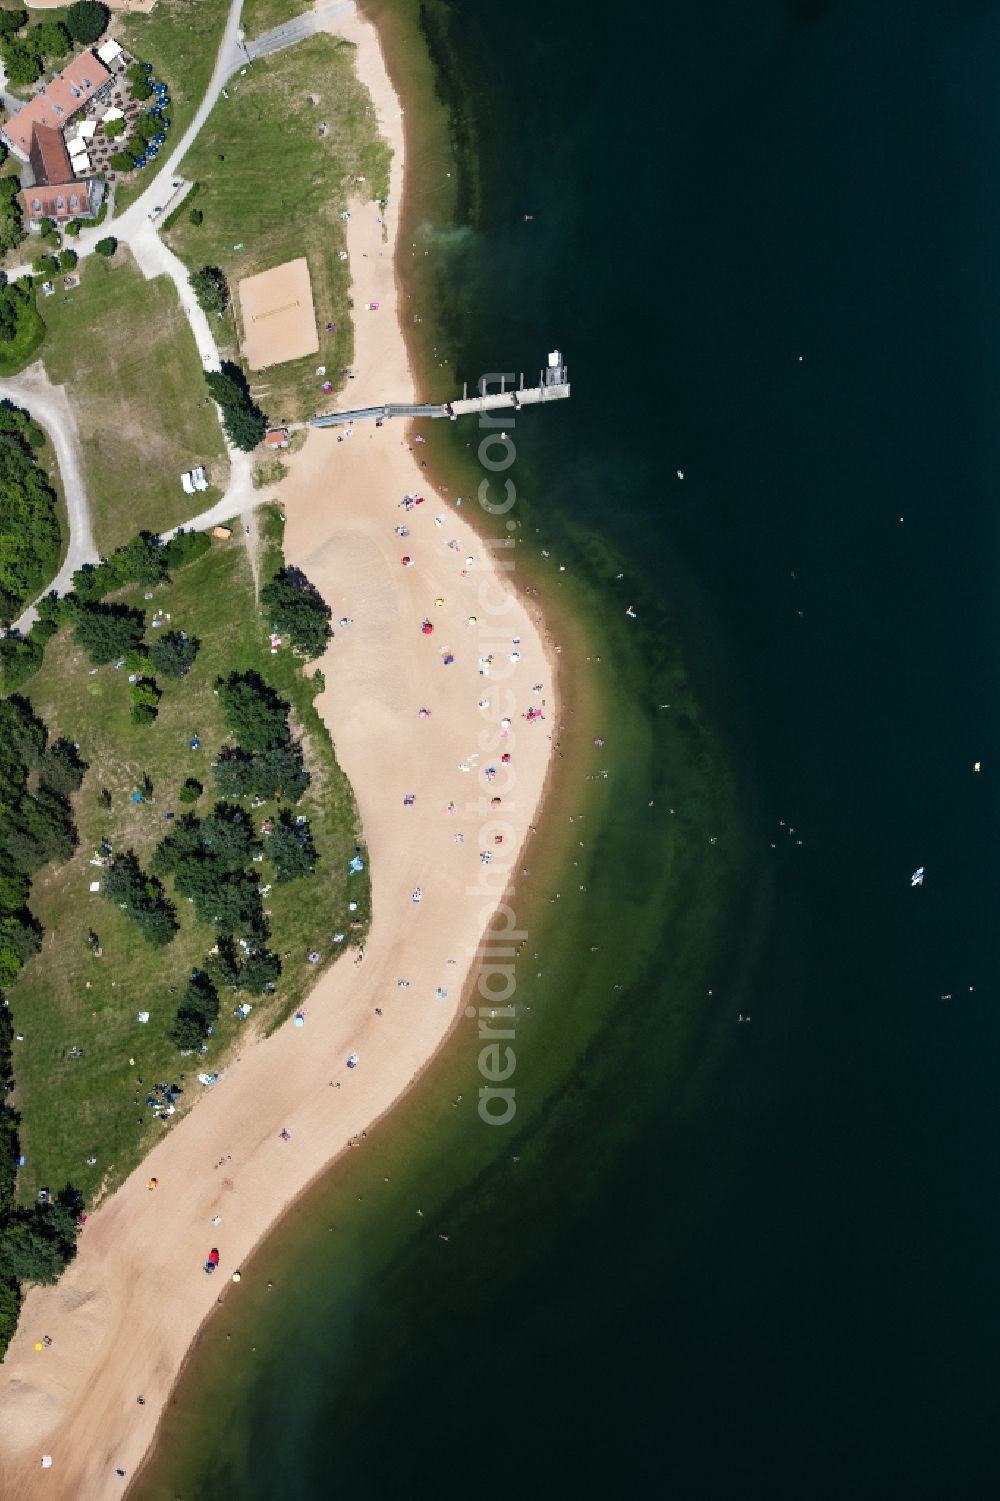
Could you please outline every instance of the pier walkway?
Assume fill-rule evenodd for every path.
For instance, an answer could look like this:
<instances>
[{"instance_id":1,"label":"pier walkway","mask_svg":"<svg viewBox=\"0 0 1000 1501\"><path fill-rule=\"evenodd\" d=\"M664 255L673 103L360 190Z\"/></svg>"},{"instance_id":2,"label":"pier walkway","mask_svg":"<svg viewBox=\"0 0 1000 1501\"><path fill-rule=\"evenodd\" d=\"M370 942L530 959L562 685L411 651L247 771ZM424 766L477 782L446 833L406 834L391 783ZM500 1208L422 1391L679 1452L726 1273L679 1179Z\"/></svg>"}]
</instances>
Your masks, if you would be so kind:
<instances>
[{"instance_id":1,"label":"pier walkway","mask_svg":"<svg viewBox=\"0 0 1000 1501\"><path fill-rule=\"evenodd\" d=\"M549 355L547 368L541 372L538 386L525 387L523 373L517 386L507 384L508 376L500 375L500 390L490 391L485 389L485 379L481 381L479 394L469 398L466 387L461 398L443 404L388 404L325 414L297 426L326 427L349 424L371 418L379 422L395 417L412 418L419 417L456 419L467 414L496 410L516 411L522 407L536 405L570 398L570 388L567 369L558 350Z\"/></svg>"}]
</instances>

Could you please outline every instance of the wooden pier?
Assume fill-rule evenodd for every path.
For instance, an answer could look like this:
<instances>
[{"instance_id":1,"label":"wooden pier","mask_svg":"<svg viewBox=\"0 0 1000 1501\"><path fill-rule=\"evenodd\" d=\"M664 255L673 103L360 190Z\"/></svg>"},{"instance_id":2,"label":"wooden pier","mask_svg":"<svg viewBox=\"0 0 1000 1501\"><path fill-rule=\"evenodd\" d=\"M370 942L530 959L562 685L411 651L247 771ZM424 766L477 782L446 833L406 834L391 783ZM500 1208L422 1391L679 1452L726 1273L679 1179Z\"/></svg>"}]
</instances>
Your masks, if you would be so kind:
<instances>
[{"instance_id":1,"label":"wooden pier","mask_svg":"<svg viewBox=\"0 0 1000 1501\"><path fill-rule=\"evenodd\" d=\"M570 387L567 368L558 350L549 355L547 367L541 371L538 386L525 387L523 372L517 384L509 383L506 375L499 376L499 389L486 389L486 378L480 381L479 394L470 397L465 386L461 398L441 404L402 404L394 403L340 412L333 412L310 419L308 426L321 427L349 424L368 419L380 422L393 417L413 418L420 417L455 420L464 415L499 410L515 412L522 407L538 405L570 398Z\"/></svg>"}]
</instances>

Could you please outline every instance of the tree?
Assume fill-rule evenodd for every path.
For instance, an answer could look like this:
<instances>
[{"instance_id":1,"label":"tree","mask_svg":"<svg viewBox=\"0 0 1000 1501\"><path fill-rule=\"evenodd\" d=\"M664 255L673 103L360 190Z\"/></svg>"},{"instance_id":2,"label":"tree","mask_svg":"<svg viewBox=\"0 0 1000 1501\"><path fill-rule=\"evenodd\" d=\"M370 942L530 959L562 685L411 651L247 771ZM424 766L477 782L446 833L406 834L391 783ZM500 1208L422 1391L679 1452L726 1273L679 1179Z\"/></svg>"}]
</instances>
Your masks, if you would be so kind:
<instances>
[{"instance_id":1,"label":"tree","mask_svg":"<svg viewBox=\"0 0 1000 1501\"><path fill-rule=\"evenodd\" d=\"M116 550L115 557L125 577L130 578L147 587L151 587L168 579L168 569L166 552L157 535L147 531L142 531L128 543Z\"/></svg>"},{"instance_id":2,"label":"tree","mask_svg":"<svg viewBox=\"0 0 1000 1501\"><path fill-rule=\"evenodd\" d=\"M8 810L0 825L0 850L15 868L32 874L51 861L62 863L70 857L77 844L77 834L65 801L43 786L34 797L22 797L14 808Z\"/></svg>"},{"instance_id":3,"label":"tree","mask_svg":"<svg viewBox=\"0 0 1000 1501\"><path fill-rule=\"evenodd\" d=\"M145 626L144 612L120 604L107 605L94 602L82 604L77 611L73 632L74 640L88 655L92 663L100 665L124 656L138 645L142 638Z\"/></svg>"},{"instance_id":4,"label":"tree","mask_svg":"<svg viewBox=\"0 0 1000 1501\"><path fill-rule=\"evenodd\" d=\"M131 171L136 167L135 159L128 151L122 150L112 154L109 159L109 166L115 173L126 173ZM110 255L114 253L113 251L101 251L99 246L105 243L102 239L95 247L99 253Z\"/></svg>"},{"instance_id":5,"label":"tree","mask_svg":"<svg viewBox=\"0 0 1000 1501\"><path fill-rule=\"evenodd\" d=\"M19 198L20 182L16 175L0 179L0 252L14 248L24 240L23 218Z\"/></svg>"},{"instance_id":6,"label":"tree","mask_svg":"<svg viewBox=\"0 0 1000 1501\"><path fill-rule=\"evenodd\" d=\"M66 272L72 271L78 264L78 256L76 252L70 248L66 248L61 251L59 255L59 267L61 271Z\"/></svg>"},{"instance_id":7,"label":"tree","mask_svg":"<svg viewBox=\"0 0 1000 1501\"><path fill-rule=\"evenodd\" d=\"M172 941L179 927L174 908L165 900L160 904L143 908L130 915L144 938L153 946L164 946Z\"/></svg>"},{"instance_id":8,"label":"tree","mask_svg":"<svg viewBox=\"0 0 1000 1501\"><path fill-rule=\"evenodd\" d=\"M143 725L147 725L153 722L157 716L157 706L162 695L154 680L141 678L130 686L131 714L133 722Z\"/></svg>"},{"instance_id":9,"label":"tree","mask_svg":"<svg viewBox=\"0 0 1000 1501\"><path fill-rule=\"evenodd\" d=\"M109 258L115 254L118 242L114 236L107 236L96 242L94 247L95 251L102 256Z\"/></svg>"},{"instance_id":10,"label":"tree","mask_svg":"<svg viewBox=\"0 0 1000 1501\"><path fill-rule=\"evenodd\" d=\"M117 119L106 120L102 122L102 129L106 138L110 140L115 140L124 135L126 127L124 119L116 118Z\"/></svg>"},{"instance_id":11,"label":"tree","mask_svg":"<svg viewBox=\"0 0 1000 1501\"><path fill-rule=\"evenodd\" d=\"M30 879L21 871L2 871L0 875L0 910L8 912L17 912L26 904L30 890Z\"/></svg>"},{"instance_id":12,"label":"tree","mask_svg":"<svg viewBox=\"0 0 1000 1501\"><path fill-rule=\"evenodd\" d=\"M47 254L39 254L32 262L33 271L39 275L48 277L57 274L59 270L59 261L56 256Z\"/></svg>"},{"instance_id":13,"label":"tree","mask_svg":"<svg viewBox=\"0 0 1000 1501\"><path fill-rule=\"evenodd\" d=\"M27 11L23 9L10 9L2 8L0 12L0 35L8 35L21 29L27 22Z\"/></svg>"},{"instance_id":14,"label":"tree","mask_svg":"<svg viewBox=\"0 0 1000 1501\"><path fill-rule=\"evenodd\" d=\"M199 306L207 313L213 313L221 317L225 312L230 300L229 290L224 274L218 267L205 265L201 270L191 274L189 280Z\"/></svg>"},{"instance_id":15,"label":"tree","mask_svg":"<svg viewBox=\"0 0 1000 1501\"><path fill-rule=\"evenodd\" d=\"M89 46L98 40L107 27L110 16L109 8L98 0L76 0L70 7L66 16L66 25L73 40L84 46Z\"/></svg>"},{"instance_id":16,"label":"tree","mask_svg":"<svg viewBox=\"0 0 1000 1501\"><path fill-rule=\"evenodd\" d=\"M192 804L198 801L204 791L203 784L195 778L187 778L182 785L179 792L179 798L182 803Z\"/></svg>"},{"instance_id":17,"label":"tree","mask_svg":"<svg viewBox=\"0 0 1000 1501\"><path fill-rule=\"evenodd\" d=\"M290 742L284 742L252 755L239 748L224 750L213 769L217 790L223 797L242 797L254 794L269 798L280 796L293 803L299 800L308 786L310 777L303 764L300 747Z\"/></svg>"},{"instance_id":18,"label":"tree","mask_svg":"<svg viewBox=\"0 0 1000 1501\"><path fill-rule=\"evenodd\" d=\"M49 747L40 758L38 769L40 783L59 796L66 797L80 789L88 763L80 757L78 747L66 738L60 738Z\"/></svg>"},{"instance_id":19,"label":"tree","mask_svg":"<svg viewBox=\"0 0 1000 1501\"><path fill-rule=\"evenodd\" d=\"M263 441L267 428L266 419L261 411L254 405L223 408L223 425L228 441L236 448L245 452L251 452Z\"/></svg>"},{"instance_id":20,"label":"tree","mask_svg":"<svg viewBox=\"0 0 1000 1501\"><path fill-rule=\"evenodd\" d=\"M0 1242L0 1278L11 1281L50 1284L56 1281L61 1272L76 1253L76 1237L83 1201L79 1192L67 1185L53 1201L17 1210L4 1227Z\"/></svg>"},{"instance_id":21,"label":"tree","mask_svg":"<svg viewBox=\"0 0 1000 1501\"><path fill-rule=\"evenodd\" d=\"M241 405L249 398L249 392L238 368L227 362L222 371L205 371L205 379L213 399L224 409Z\"/></svg>"},{"instance_id":22,"label":"tree","mask_svg":"<svg viewBox=\"0 0 1000 1501\"><path fill-rule=\"evenodd\" d=\"M311 658L320 656L332 634L329 622L332 613L329 606L304 574L296 568L282 568L261 591L261 601L268 609L276 629L285 634Z\"/></svg>"},{"instance_id":23,"label":"tree","mask_svg":"<svg viewBox=\"0 0 1000 1501\"><path fill-rule=\"evenodd\" d=\"M190 211L189 218L190 223L195 227L201 227L204 217L202 209L194 208Z\"/></svg>"},{"instance_id":24,"label":"tree","mask_svg":"<svg viewBox=\"0 0 1000 1501\"><path fill-rule=\"evenodd\" d=\"M170 833L161 840L151 859L151 868L159 875L168 875L176 872L182 864L200 859L203 855L200 821L192 814L186 814L175 824Z\"/></svg>"},{"instance_id":25,"label":"tree","mask_svg":"<svg viewBox=\"0 0 1000 1501\"><path fill-rule=\"evenodd\" d=\"M134 852L130 850L116 856L106 871L102 887L102 894L106 900L122 908L150 943L158 946L166 944L173 938L178 926L174 909L166 898L159 880L143 871Z\"/></svg>"},{"instance_id":26,"label":"tree","mask_svg":"<svg viewBox=\"0 0 1000 1501\"><path fill-rule=\"evenodd\" d=\"M308 823L296 824L291 814L285 811L268 839L267 853L275 867L277 882L283 883L312 873L315 867L317 853L311 837Z\"/></svg>"},{"instance_id":27,"label":"tree","mask_svg":"<svg viewBox=\"0 0 1000 1501\"><path fill-rule=\"evenodd\" d=\"M252 400L245 376L240 368L232 362L225 361L220 371L205 373L206 382L213 397L220 406L227 438L234 447L249 452L262 441L267 424L264 414Z\"/></svg>"},{"instance_id":28,"label":"tree","mask_svg":"<svg viewBox=\"0 0 1000 1501\"><path fill-rule=\"evenodd\" d=\"M71 42L69 33L64 25L55 21L44 21L30 27L24 40L44 57L57 59L62 57L70 50Z\"/></svg>"},{"instance_id":29,"label":"tree","mask_svg":"<svg viewBox=\"0 0 1000 1501\"><path fill-rule=\"evenodd\" d=\"M144 144L148 144L160 131L160 121L148 113L145 113L138 118L133 128L136 137Z\"/></svg>"},{"instance_id":30,"label":"tree","mask_svg":"<svg viewBox=\"0 0 1000 1501\"><path fill-rule=\"evenodd\" d=\"M0 1243L0 1276L6 1281L51 1285L57 1281L65 1265L59 1246L36 1224L27 1217L19 1217L4 1227Z\"/></svg>"},{"instance_id":31,"label":"tree","mask_svg":"<svg viewBox=\"0 0 1000 1501\"><path fill-rule=\"evenodd\" d=\"M231 672L227 678L217 680L215 689L226 725L244 751L255 752L288 739L289 733L287 722L288 704L254 670L243 673Z\"/></svg>"},{"instance_id":32,"label":"tree","mask_svg":"<svg viewBox=\"0 0 1000 1501\"><path fill-rule=\"evenodd\" d=\"M144 101L152 95L152 88L149 82L148 77L142 64L137 62L130 65L126 70L125 77L133 97L137 101Z\"/></svg>"},{"instance_id":33,"label":"tree","mask_svg":"<svg viewBox=\"0 0 1000 1501\"><path fill-rule=\"evenodd\" d=\"M168 1034L178 1047L185 1051L199 1048L204 1040L210 1035L219 1011L219 1000L214 984L206 972L196 972L188 983L183 1000L178 1008L176 1019Z\"/></svg>"},{"instance_id":34,"label":"tree","mask_svg":"<svg viewBox=\"0 0 1000 1501\"><path fill-rule=\"evenodd\" d=\"M8 81L16 87L25 87L35 82L43 71L43 63L40 53L26 40L14 36L3 38L3 58Z\"/></svg>"},{"instance_id":35,"label":"tree","mask_svg":"<svg viewBox=\"0 0 1000 1501\"><path fill-rule=\"evenodd\" d=\"M251 819L242 809L219 801L212 813L201 822L201 843L226 870L238 869L246 865L261 848Z\"/></svg>"},{"instance_id":36,"label":"tree","mask_svg":"<svg viewBox=\"0 0 1000 1501\"><path fill-rule=\"evenodd\" d=\"M149 648L149 654L156 671L169 678L182 678L190 671L200 646L199 638L188 636L185 632L171 631L160 636Z\"/></svg>"},{"instance_id":37,"label":"tree","mask_svg":"<svg viewBox=\"0 0 1000 1501\"><path fill-rule=\"evenodd\" d=\"M266 950L251 951L239 969L237 988L255 995L260 995L272 990L281 972L281 962L277 955Z\"/></svg>"}]
</instances>

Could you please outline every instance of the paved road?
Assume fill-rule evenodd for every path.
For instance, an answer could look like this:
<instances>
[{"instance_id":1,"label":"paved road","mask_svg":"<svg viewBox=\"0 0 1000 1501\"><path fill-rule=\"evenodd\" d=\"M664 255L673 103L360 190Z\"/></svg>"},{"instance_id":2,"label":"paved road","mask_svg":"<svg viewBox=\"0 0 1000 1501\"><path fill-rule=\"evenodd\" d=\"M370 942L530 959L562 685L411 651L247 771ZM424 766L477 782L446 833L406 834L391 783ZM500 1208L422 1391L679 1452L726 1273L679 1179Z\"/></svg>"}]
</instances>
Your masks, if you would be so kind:
<instances>
[{"instance_id":1,"label":"paved road","mask_svg":"<svg viewBox=\"0 0 1000 1501\"><path fill-rule=\"evenodd\" d=\"M354 0L334 0L334 2L319 7L273 29L246 44L246 55L253 60L266 56L292 45L321 30L330 22L355 10Z\"/></svg>"},{"instance_id":2,"label":"paved road","mask_svg":"<svg viewBox=\"0 0 1000 1501\"><path fill-rule=\"evenodd\" d=\"M33 418L45 429L53 443L66 503L69 529L68 549L62 567L45 592L55 589L62 594L70 590L72 573L85 563L98 561L99 556L92 530L91 518L84 477L81 445L72 407L64 387L51 385L40 363L31 367L14 380L0 381L0 399L10 400L29 410ZM16 623L18 629L25 631L35 619L34 608L29 608Z\"/></svg>"}]
</instances>

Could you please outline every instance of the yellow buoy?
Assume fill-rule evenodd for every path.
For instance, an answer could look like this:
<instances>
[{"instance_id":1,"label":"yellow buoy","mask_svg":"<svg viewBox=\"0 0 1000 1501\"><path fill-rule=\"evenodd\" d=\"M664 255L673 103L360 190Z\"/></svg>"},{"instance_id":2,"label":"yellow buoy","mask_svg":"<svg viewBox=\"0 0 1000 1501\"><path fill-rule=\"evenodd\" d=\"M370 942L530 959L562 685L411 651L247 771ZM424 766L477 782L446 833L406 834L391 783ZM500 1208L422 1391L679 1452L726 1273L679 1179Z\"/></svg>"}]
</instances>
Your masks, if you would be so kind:
<instances>
[{"instance_id":1,"label":"yellow buoy","mask_svg":"<svg viewBox=\"0 0 1000 1501\"><path fill-rule=\"evenodd\" d=\"M239 1271L235 1271L232 1275L232 1281L235 1283L239 1283L241 1280L241 1274Z\"/></svg>"},{"instance_id":2,"label":"yellow buoy","mask_svg":"<svg viewBox=\"0 0 1000 1501\"><path fill-rule=\"evenodd\" d=\"M438 607L442 607L445 602L443 598L440 597L435 600L435 605Z\"/></svg>"}]
</instances>

